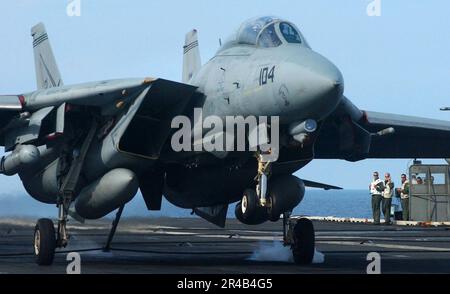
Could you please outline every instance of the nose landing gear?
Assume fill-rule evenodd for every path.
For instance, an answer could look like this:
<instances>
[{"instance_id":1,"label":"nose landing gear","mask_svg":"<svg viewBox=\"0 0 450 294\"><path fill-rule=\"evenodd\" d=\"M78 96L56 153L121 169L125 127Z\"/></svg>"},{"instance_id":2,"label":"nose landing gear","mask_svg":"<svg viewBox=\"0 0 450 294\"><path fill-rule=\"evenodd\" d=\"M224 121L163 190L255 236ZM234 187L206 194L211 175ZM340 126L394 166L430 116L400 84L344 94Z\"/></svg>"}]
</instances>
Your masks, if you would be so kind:
<instances>
[{"instance_id":1,"label":"nose landing gear","mask_svg":"<svg viewBox=\"0 0 450 294\"><path fill-rule=\"evenodd\" d=\"M255 178L257 183L256 190L252 189L246 189L243 194L241 201L236 205L235 212L236 216L243 224L254 225L263 223L268 220L268 216L267 212L270 205L266 198L267 190L267 183L271 168L271 161L263 161L264 157L259 151L256 155L258 162L257 176Z\"/></svg>"},{"instance_id":2,"label":"nose landing gear","mask_svg":"<svg viewBox=\"0 0 450 294\"><path fill-rule=\"evenodd\" d=\"M256 157L258 161L257 170L257 174L255 178L256 184L256 190L252 189L246 189L243 194L241 201L237 205L235 211L236 217L245 224L255 224L256 220L258 224L268 220L275 222L279 220L281 214L292 211L300 202L303 198L305 190L304 184L301 180L291 174L271 175L272 161L266 161L263 153L257 153Z\"/></svg>"}]
</instances>

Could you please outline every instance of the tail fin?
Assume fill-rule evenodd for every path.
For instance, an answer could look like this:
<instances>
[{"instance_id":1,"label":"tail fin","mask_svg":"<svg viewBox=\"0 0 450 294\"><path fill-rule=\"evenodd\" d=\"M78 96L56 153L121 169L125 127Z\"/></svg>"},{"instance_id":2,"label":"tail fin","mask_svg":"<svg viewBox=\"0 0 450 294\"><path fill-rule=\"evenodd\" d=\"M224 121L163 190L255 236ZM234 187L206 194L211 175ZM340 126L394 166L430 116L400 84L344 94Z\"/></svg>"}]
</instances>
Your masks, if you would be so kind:
<instances>
[{"instance_id":1,"label":"tail fin","mask_svg":"<svg viewBox=\"0 0 450 294\"><path fill-rule=\"evenodd\" d=\"M183 63L183 74L182 79L183 83L188 83L194 75L198 72L201 67L201 62L199 49L198 44L197 30L193 30L186 34L184 50Z\"/></svg>"},{"instance_id":2,"label":"tail fin","mask_svg":"<svg viewBox=\"0 0 450 294\"><path fill-rule=\"evenodd\" d=\"M46 89L48 88L62 86L63 82L53 54L45 27L43 23L39 23L31 29L31 34L33 38L33 47L34 51L35 65L37 84L38 89Z\"/></svg>"}]
</instances>

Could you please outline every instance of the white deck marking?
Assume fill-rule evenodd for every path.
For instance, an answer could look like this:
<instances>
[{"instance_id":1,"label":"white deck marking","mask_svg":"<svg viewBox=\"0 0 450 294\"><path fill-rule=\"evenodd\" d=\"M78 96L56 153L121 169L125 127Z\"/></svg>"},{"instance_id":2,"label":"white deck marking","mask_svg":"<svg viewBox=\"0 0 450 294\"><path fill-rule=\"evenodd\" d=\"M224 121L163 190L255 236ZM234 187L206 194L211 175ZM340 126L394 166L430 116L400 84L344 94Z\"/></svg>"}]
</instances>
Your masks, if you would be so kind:
<instances>
[{"instance_id":1,"label":"white deck marking","mask_svg":"<svg viewBox=\"0 0 450 294\"><path fill-rule=\"evenodd\" d=\"M357 246L376 247L392 249L416 250L431 251L450 252L450 248L438 247L412 246L414 245L398 245L394 244L378 243L368 243L360 244L360 242L346 241L319 241L316 243L335 245L342 245Z\"/></svg>"}]
</instances>

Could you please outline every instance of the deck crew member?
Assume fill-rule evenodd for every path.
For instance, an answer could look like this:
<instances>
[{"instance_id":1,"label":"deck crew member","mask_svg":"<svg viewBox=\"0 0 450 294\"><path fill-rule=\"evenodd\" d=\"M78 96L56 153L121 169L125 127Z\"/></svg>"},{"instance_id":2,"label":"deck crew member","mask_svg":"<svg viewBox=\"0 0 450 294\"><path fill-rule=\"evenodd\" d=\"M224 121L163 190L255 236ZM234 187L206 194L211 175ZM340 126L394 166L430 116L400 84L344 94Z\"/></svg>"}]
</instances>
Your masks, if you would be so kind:
<instances>
[{"instance_id":1,"label":"deck crew member","mask_svg":"<svg viewBox=\"0 0 450 294\"><path fill-rule=\"evenodd\" d=\"M401 188L397 189L399 194L400 194L402 210L402 219L405 221L409 220L409 182L407 179L406 174L402 174L401 177L401 184L402 182ZM417 184L419 184L419 177L418 176L417 181L418 179Z\"/></svg>"},{"instance_id":2,"label":"deck crew member","mask_svg":"<svg viewBox=\"0 0 450 294\"><path fill-rule=\"evenodd\" d=\"M373 180L369 186L370 193L372 197L372 209L374 222L375 226L380 224L380 216L381 212L380 211L382 199L382 193L384 189L384 185L382 180L380 179L379 178L379 174L375 171L373 174Z\"/></svg>"},{"instance_id":3,"label":"deck crew member","mask_svg":"<svg viewBox=\"0 0 450 294\"><path fill-rule=\"evenodd\" d=\"M420 176L418 177L417 178L417 184L420 185L424 184L423 180Z\"/></svg>"},{"instance_id":4,"label":"deck crew member","mask_svg":"<svg viewBox=\"0 0 450 294\"><path fill-rule=\"evenodd\" d=\"M391 224L391 220L390 218L391 214L391 210L392 198L394 190L394 184L391 178L391 177L390 173L386 173L385 176L384 185L384 189L382 193L383 198L382 201L382 208L385 219L385 223L386 225L390 225Z\"/></svg>"}]
</instances>

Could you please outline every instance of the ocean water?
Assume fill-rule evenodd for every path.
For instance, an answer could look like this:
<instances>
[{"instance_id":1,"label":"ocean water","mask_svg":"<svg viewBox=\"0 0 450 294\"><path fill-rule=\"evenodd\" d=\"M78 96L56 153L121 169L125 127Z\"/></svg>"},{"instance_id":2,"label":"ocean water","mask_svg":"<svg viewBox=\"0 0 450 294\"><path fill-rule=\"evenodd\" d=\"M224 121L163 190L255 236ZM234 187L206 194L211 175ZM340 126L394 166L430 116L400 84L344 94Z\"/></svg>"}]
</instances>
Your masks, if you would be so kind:
<instances>
[{"instance_id":1,"label":"ocean water","mask_svg":"<svg viewBox=\"0 0 450 294\"><path fill-rule=\"evenodd\" d=\"M296 208L293 212L294 215L323 216L352 217L369 218L371 215L371 197L366 190L342 190L334 191L312 190L306 190L305 198ZM47 217L54 218L57 213L56 206L40 203L24 193L18 193L16 194L0 194L0 217ZM165 200L163 202L161 211L148 211L140 193L138 193L134 199L125 206L123 217L159 217L163 216L170 217L197 217L191 215L191 210L181 209L176 207ZM230 204L227 217L234 218L234 210L235 204ZM115 213L111 213L108 217L112 217Z\"/></svg>"}]
</instances>

